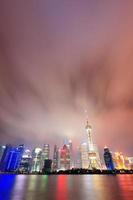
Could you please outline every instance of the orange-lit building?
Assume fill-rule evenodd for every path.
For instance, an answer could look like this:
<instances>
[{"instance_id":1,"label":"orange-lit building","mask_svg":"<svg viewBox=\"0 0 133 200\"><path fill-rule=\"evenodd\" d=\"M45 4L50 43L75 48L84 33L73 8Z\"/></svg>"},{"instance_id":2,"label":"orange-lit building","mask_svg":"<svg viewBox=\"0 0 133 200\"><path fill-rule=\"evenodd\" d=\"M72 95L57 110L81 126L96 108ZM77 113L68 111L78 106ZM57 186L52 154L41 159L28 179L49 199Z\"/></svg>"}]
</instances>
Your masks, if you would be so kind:
<instances>
[{"instance_id":1,"label":"orange-lit building","mask_svg":"<svg viewBox=\"0 0 133 200\"><path fill-rule=\"evenodd\" d=\"M126 162L125 164L126 157L121 153L123 152L115 152L114 155L113 160L114 158L115 168L118 169L126 169L127 167L126 166Z\"/></svg>"}]
</instances>

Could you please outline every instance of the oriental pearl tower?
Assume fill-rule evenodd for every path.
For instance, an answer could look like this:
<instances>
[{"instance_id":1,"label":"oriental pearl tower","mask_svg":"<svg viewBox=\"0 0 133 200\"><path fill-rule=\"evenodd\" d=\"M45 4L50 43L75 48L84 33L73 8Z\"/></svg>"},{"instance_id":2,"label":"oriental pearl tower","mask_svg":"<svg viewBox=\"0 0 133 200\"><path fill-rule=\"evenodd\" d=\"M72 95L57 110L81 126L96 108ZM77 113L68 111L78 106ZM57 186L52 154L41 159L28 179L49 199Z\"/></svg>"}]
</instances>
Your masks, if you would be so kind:
<instances>
[{"instance_id":1,"label":"oriental pearl tower","mask_svg":"<svg viewBox=\"0 0 133 200\"><path fill-rule=\"evenodd\" d=\"M87 133L88 141L88 151L89 165L89 169L100 169L102 168L99 154L98 150L96 146L93 142L92 135L92 127L90 124L89 126L88 119L86 123L85 129Z\"/></svg>"}]
</instances>

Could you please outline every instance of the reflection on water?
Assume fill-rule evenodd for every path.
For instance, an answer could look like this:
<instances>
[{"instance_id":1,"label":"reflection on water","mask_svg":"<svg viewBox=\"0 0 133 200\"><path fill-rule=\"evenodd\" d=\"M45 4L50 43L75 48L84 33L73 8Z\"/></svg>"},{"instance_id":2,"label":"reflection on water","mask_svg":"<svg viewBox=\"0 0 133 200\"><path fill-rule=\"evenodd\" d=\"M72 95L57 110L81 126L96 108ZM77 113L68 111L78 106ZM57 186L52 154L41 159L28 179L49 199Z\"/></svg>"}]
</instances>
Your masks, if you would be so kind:
<instances>
[{"instance_id":1,"label":"reflection on water","mask_svg":"<svg viewBox=\"0 0 133 200\"><path fill-rule=\"evenodd\" d=\"M0 200L43 200L41 199L50 200L89 200L129 200L133 200L133 175L119 175L115 176L111 175L53 175L49 176L45 175L0 175Z\"/></svg>"}]
</instances>

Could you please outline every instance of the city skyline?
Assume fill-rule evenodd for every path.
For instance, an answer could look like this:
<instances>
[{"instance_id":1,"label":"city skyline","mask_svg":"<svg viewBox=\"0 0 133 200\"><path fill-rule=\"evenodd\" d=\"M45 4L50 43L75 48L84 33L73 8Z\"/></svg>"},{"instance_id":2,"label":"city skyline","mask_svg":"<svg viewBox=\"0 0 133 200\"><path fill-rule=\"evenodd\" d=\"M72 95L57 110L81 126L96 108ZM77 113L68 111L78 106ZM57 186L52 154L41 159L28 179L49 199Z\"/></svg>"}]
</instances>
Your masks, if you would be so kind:
<instances>
[{"instance_id":1,"label":"city skyline","mask_svg":"<svg viewBox=\"0 0 133 200\"><path fill-rule=\"evenodd\" d=\"M103 152L99 152L98 146L95 142L93 136L93 130L87 119L85 127L86 135L86 140L84 143L80 143L78 148L74 151L73 141L69 139L70 140L65 139L61 146L54 145L54 146L51 152L51 144L43 144L43 147L37 146L30 150L26 148L25 144L20 144L16 146L10 144L6 144L5 146L0 145L0 172L31 173L55 173L59 171L73 170L81 169L82 173L85 173L82 170L90 170L94 172L93 170L108 170L114 171L118 170L118 174L122 170L132 170L133 164L133 157L128 155L123 154L121 151L112 152L107 146L104 147Z\"/></svg>"}]
</instances>

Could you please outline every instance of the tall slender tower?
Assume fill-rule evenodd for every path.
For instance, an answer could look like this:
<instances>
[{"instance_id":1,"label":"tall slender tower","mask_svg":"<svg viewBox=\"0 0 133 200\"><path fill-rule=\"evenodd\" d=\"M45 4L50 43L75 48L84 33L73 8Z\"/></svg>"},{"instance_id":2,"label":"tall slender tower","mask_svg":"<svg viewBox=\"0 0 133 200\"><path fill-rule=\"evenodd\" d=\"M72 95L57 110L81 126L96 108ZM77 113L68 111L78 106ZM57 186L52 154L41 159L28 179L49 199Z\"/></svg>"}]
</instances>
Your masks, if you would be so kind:
<instances>
[{"instance_id":1,"label":"tall slender tower","mask_svg":"<svg viewBox=\"0 0 133 200\"><path fill-rule=\"evenodd\" d=\"M59 150L57 146L55 144L54 148L53 159L52 170L55 171L58 169L58 165L59 155Z\"/></svg>"},{"instance_id":2,"label":"tall slender tower","mask_svg":"<svg viewBox=\"0 0 133 200\"><path fill-rule=\"evenodd\" d=\"M101 165L99 153L96 146L93 142L92 135L92 129L91 124L90 126L87 120L87 123L85 127L87 133L88 139L88 149L89 165L89 169L95 169L93 168L97 169L101 169L102 167Z\"/></svg>"}]
</instances>

